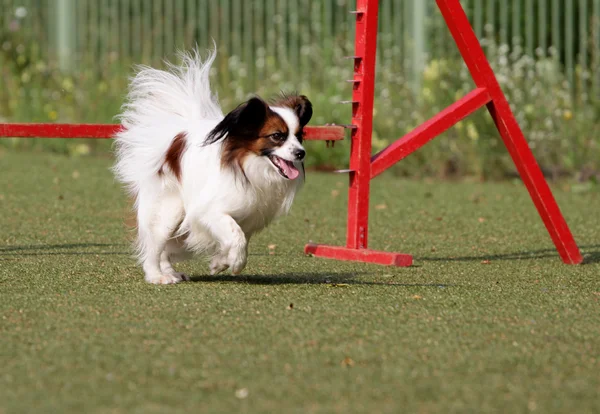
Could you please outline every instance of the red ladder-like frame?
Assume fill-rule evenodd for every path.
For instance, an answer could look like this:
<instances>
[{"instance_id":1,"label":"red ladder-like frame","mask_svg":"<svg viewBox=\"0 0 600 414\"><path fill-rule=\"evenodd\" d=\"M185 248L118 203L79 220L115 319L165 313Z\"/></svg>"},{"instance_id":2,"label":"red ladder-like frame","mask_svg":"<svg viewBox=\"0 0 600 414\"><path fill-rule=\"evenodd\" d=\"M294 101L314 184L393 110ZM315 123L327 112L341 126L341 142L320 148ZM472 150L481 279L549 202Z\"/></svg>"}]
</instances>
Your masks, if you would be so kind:
<instances>
[{"instance_id":1,"label":"red ladder-like frame","mask_svg":"<svg viewBox=\"0 0 600 414\"><path fill-rule=\"evenodd\" d=\"M346 247L315 244L306 244L305 253L332 259L357 261L400 266L411 266L412 255L369 250L367 246L370 181L396 163L480 108L486 106L549 233L563 261L568 264L578 264L584 261L567 224L515 118L459 0L435 0L476 85L476 89L376 155L371 156L371 147L378 13L378 0L357 0L355 49L352 106L352 135L350 161L350 179L348 201L347 238Z\"/></svg>"}]
</instances>

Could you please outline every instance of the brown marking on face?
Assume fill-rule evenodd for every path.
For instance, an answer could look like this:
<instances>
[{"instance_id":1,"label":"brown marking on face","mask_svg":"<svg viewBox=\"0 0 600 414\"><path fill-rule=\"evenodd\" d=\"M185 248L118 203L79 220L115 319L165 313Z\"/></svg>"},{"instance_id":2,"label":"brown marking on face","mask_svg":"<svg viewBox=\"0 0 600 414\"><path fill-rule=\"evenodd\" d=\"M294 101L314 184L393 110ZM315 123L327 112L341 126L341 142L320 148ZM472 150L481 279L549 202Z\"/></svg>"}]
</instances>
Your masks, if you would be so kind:
<instances>
[{"instance_id":1,"label":"brown marking on face","mask_svg":"<svg viewBox=\"0 0 600 414\"><path fill-rule=\"evenodd\" d=\"M181 161L186 145L186 138L187 134L185 132L181 132L175 136L170 146L167 151L165 156L165 160L163 166L159 171L159 175L162 175L164 173L163 168L166 164L179 181L181 178Z\"/></svg>"},{"instance_id":2,"label":"brown marking on face","mask_svg":"<svg viewBox=\"0 0 600 414\"><path fill-rule=\"evenodd\" d=\"M289 129L287 124L280 115L268 108L267 115L266 119L260 130L259 136L267 136L271 134L279 132L284 133L286 137L289 133Z\"/></svg>"},{"instance_id":3,"label":"brown marking on face","mask_svg":"<svg viewBox=\"0 0 600 414\"><path fill-rule=\"evenodd\" d=\"M244 159L249 155L252 154L259 156L267 155L285 142L289 134L289 129L287 123L275 112L267 108L264 122L256 131L249 136L229 136L224 142L224 148L221 162L223 166L233 165L238 166L241 170Z\"/></svg>"}]
</instances>

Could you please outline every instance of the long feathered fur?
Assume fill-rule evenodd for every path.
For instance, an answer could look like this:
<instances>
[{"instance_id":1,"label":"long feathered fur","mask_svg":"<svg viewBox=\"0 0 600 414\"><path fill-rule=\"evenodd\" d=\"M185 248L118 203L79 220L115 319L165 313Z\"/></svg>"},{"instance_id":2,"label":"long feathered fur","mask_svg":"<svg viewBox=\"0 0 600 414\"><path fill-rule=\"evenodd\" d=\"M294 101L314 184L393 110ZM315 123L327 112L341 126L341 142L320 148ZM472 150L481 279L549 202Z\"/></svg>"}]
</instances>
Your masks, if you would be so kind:
<instances>
[{"instance_id":1,"label":"long feathered fur","mask_svg":"<svg viewBox=\"0 0 600 414\"><path fill-rule=\"evenodd\" d=\"M139 189L139 184L159 169L163 161L164 155L178 129L194 120L207 120L224 118L216 95L211 92L209 76L211 66L216 56L216 49L210 52L205 60L201 59L200 54L197 49L189 53L180 52L181 65L176 65L166 62L167 70L161 70L141 65L137 66L136 74L131 80L128 94L119 119L124 129L115 136L117 162L113 169L118 179L127 185L131 193L135 196ZM168 129L162 134L156 134L156 127L162 123L161 128ZM169 131L170 126L174 133Z\"/></svg>"}]
</instances>

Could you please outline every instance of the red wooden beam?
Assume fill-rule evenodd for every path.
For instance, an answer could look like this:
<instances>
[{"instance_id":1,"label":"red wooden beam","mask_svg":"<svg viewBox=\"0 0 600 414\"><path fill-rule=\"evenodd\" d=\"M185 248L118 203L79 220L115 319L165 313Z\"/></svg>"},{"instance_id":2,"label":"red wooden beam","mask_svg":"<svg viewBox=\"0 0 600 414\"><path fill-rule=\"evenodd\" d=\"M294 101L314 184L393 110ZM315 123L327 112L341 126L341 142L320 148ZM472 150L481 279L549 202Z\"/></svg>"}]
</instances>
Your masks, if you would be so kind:
<instances>
[{"instance_id":1,"label":"red wooden beam","mask_svg":"<svg viewBox=\"0 0 600 414\"><path fill-rule=\"evenodd\" d=\"M412 153L463 119L490 102L491 98L489 94L485 88L477 88L455 103L450 106L406 135L371 158L371 178L376 177L394 164Z\"/></svg>"},{"instance_id":2,"label":"red wooden beam","mask_svg":"<svg viewBox=\"0 0 600 414\"><path fill-rule=\"evenodd\" d=\"M118 124L67 124L45 123L0 123L0 137L47 138L81 138L104 139L112 138L122 127ZM304 140L340 141L344 139L345 129L343 126L306 126Z\"/></svg>"},{"instance_id":3,"label":"red wooden beam","mask_svg":"<svg viewBox=\"0 0 600 414\"><path fill-rule=\"evenodd\" d=\"M345 132L345 128L341 126L306 126L304 129L304 139L307 140L334 141L339 141L344 139Z\"/></svg>"},{"instance_id":4,"label":"red wooden beam","mask_svg":"<svg viewBox=\"0 0 600 414\"><path fill-rule=\"evenodd\" d=\"M47 138L95 138L100 139L111 138L120 130L121 126L117 124L78 124L30 123L15 123L11 124L0 124L0 137Z\"/></svg>"}]
</instances>

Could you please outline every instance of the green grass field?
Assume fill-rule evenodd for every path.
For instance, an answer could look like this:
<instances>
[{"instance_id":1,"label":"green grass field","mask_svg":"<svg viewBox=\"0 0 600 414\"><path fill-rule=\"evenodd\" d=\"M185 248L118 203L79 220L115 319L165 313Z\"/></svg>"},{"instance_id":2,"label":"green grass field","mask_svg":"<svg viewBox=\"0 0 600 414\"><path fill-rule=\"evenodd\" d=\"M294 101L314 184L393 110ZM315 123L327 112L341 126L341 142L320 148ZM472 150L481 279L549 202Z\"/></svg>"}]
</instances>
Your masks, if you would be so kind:
<instances>
[{"instance_id":1,"label":"green grass field","mask_svg":"<svg viewBox=\"0 0 600 414\"><path fill-rule=\"evenodd\" d=\"M600 191L576 191L568 185L554 186L555 194L587 259L584 266L563 266L521 183L417 182L385 176L373 181L371 247L415 254L414 267L392 268L304 257L302 249L307 240L341 244L345 235L346 176L311 174L290 215L251 240L249 264L241 276L208 276L204 261L188 262L179 267L194 276L193 282L170 286L147 285L130 255L127 200L109 172L110 158L78 158L5 152L0 155L0 413L166 413L189 412L305 413L562 412L599 412L600 400Z\"/></svg>"}]
</instances>

